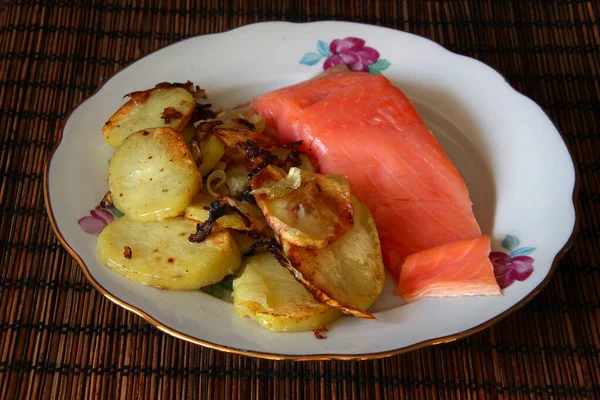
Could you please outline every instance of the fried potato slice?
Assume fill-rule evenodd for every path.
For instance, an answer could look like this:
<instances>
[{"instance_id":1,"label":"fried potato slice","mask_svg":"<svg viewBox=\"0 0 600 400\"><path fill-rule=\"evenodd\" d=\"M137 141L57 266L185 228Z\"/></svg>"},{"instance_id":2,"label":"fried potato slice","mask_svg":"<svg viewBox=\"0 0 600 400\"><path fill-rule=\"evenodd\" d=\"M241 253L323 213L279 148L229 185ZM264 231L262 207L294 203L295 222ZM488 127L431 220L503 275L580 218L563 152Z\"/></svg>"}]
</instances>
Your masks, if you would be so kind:
<instances>
[{"instance_id":1,"label":"fried potato slice","mask_svg":"<svg viewBox=\"0 0 600 400\"><path fill-rule=\"evenodd\" d=\"M129 94L130 100L119 109L105 124L102 129L105 141L116 150L128 136L138 131L150 128L163 127L168 127L178 130L183 129L187 124L194 111L196 103L192 95L188 90L178 87L168 87L164 88L156 88Z\"/></svg>"},{"instance_id":2,"label":"fried potato slice","mask_svg":"<svg viewBox=\"0 0 600 400\"><path fill-rule=\"evenodd\" d=\"M189 123L179 131L181 135L185 142L189 144L194 137L195 135L195 129L193 125L194 124Z\"/></svg>"},{"instance_id":3,"label":"fried potato slice","mask_svg":"<svg viewBox=\"0 0 600 400\"><path fill-rule=\"evenodd\" d=\"M200 144L200 151L202 159L201 163L198 167L199 172L203 177L209 173L221 159L225 153L225 146L219 138L213 134L209 134Z\"/></svg>"},{"instance_id":4,"label":"fried potato slice","mask_svg":"<svg viewBox=\"0 0 600 400\"><path fill-rule=\"evenodd\" d=\"M252 249L254 244L258 242L260 239L255 238L248 234L248 232L244 231L230 230L230 233L235 241L242 255L246 254L248 252Z\"/></svg>"},{"instance_id":5,"label":"fried potato slice","mask_svg":"<svg viewBox=\"0 0 600 400\"><path fill-rule=\"evenodd\" d=\"M233 282L233 300L235 313L241 316L252 318L264 327L272 331L308 331L317 329L342 315L340 311L319 302L284 268L277 261L271 253L262 253L249 257L245 262L242 272Z\"/></svg>"},{"instance_id":6,"label":"fried potato slice","mask_svg":"<svg viewBox=\"0 0 600 400\"><path fill-rule=\"evenodd\" d=\"M235 272L241 266L241 256L236 244L228 231L222 230L214 233L201 243L192 243L188 241L188 236L195 231L196 222L180 218L172 218L151 222L139 222L125 216L108 224L99 236L97 246L100 257L105 265L132 280L149 286L173 290L193 290L219 282L226 276Z\"/></svg>"},{"instance_id":7,"label":"fried potato slice","mask_svg":"<svg viewBox=\"0 0 600 400\"><path fill-rule=\"evenodd\" d=\"M255 194L256 201L266 218L268 224L280 238L297 246L319 249L331 244L352 227L354 211L348 182L345 178L335 175L323 175L312 173L308 171L301 171L302 182L298 188L280 197L272 198L265 194ZM269 186L284 179L285 175L282 170L269 165L252 179L251 186L253 190Z\"/></svg>"},{"instance_id":8,"label":"fried potato slice","mask_svg":"<svg viewBox=\"0 0 600 400\"><path fill-rule=\"evenodd\" d=\"M372 315L365 311L377 300L385 282L385 274L378 235L372 215L366 206L354 198L353 203L355 212L354 217L354 226L332 244L324 248L316 250L297 246L287 241L282 240L282 247L291 264L287 266L298 281L304 285L319 301L361 318L374 319Z\"/></svg>"},{"instance_id":9,"label":"fried potato slice","mask_svg":"<svg viewBox=\"0 0 600 400\"><path fill-rule=\"evenodd\" d=\"M273 147L275 143L272 138L263 134L255 132L249 129L224 128L218 127L214 129L214 133L229 147L236 147L238 143L243 143L249 140L253 141L258 147L265 148Z\"/></svg>"},{"instance_id":10,"label":"fried potato slice","mask_svg":"<svg viewBox=\"0 0 600 400\"><path fill-rule=\"evenodd\" d=\"M129 136L117 150L110 161L108 178L114 204L117 208L133 219L144 221L158 220L179 215L200 189L202 184L201 178L189 149L178 132L170 128L155 128L137 132Z\"/></svg>"},{"instance_id":11,"label":"fried potato slice","mask_svg":"<svg viewBox=\"0 0 600 400\"><path fill-rule=\"evenodd\" d=\"M256 230L260 231L264 230L266 224L261 212L257 207L245 202L238 202L239 210L246 214L252 225L247 227L244 223L241 217L235 214L227 215L221 217L217 220L217 224L225 228L229 228L237 230ZM210 203L217 199L209 193L201 190L184 210L184 217L199 222L205 222L209 217L209 211Z\"/></svg>"}]
</instances>

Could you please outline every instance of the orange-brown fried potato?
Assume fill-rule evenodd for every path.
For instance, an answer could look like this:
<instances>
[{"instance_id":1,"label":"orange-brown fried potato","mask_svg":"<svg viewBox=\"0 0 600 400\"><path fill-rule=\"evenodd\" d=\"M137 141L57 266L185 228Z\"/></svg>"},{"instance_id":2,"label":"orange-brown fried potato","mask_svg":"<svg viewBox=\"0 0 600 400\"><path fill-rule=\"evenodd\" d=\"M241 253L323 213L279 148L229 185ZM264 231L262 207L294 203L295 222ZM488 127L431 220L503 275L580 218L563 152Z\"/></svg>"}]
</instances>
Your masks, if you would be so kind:
<instances>
[{"instance_id":1,"label":"orange-brown fried potato","mask_svg":"<svg viewBox=\"0 0 600 400\"><path fill-rule=\"evenodd\" d=\"M300 247L282 239L283 249L292 265L286 266L299 282L303 284L316 299L330 306L340 309L346 313L362 318L373 319L372 315L365 311L377 300L385 282L385 273L381 253L380 244L375 224L370 212L365 205L354 198L355 220L354 226L343 235L334 243L321 249L311 249Z\"/></svg>"},{"instance_id":2,"label":"orange-brown fried potato","mask_svg":"<svg viewBox=\"0 0 600 400\"><path fill-rule=\"evenodd\" d=\"M256 201L266 218L268 224L280 238L297 246L317 249L322 248L334 242L351 228L353 224L354 210L348 183L343 177L335 175L323 175L312 173L308 171L301 171L302 181L298 188L280 197L271 198L266 194L255 194ZM269 165L252 179L251 186L253 190L270 186L284 179L285 175L281 169Z\"/></svg>"},{"instance_id":3,"label":"orange-brown fried potato","mask_svg":"<svg viewBox=\"0 0 600 400\"><path fill-rule=\"evenodd\" d=\"M118 148L129 135L144 129L160 127L168 127L181 131L187 124L194 111L196 103L191 93L186 89L179 87L167 87L135 92L128 95L131 99L120 108L105 124L102 129L105 141L114 149Z\"/></svg>"}]
</instances>

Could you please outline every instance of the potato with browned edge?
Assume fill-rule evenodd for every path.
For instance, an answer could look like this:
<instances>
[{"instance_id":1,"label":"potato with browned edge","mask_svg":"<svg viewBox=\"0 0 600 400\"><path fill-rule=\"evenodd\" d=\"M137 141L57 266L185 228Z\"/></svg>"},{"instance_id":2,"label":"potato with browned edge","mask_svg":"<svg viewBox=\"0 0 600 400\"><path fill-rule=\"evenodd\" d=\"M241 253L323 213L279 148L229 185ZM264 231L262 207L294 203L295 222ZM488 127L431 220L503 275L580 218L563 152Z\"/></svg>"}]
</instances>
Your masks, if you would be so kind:
<instances>
[{"instance_id":1,"label":"potato with browned edge","mask_svg":"<svg viewBox=\"0 0 600 400\"><path fill-rule=\"evenodd\" d=\"M151 221L180 215L201 188L202 180L189 149L178 132L170 128L155 128L137 132L128 137L117 150L110 161L108 178L114 204L121 211L132 218L141 221Z\"/></svg>"},{"instance_id":2,"label":"potato with browned edge","mask_svg":"<svg viewBox=\"0 0 600 400\"><path fill-rule=\"evenodd\" d=\"M385 270L382 258L380 243L375 223L369 209L357 199L353 197L354 215L354 225L332 244L321 249L311 249L297 246L282 240L283 248L292 265L288 266L296 278L300 282L320 301L357 317L371 319L375 318L367 310L378 298L383 288L385 281Z\"/></svg>"},{"instance_id":3,"label":"potato with browned edge","mask_svg":"<svg viewBox=\"0 0 600 400\"><path fill-rule=\"evenodd\" d=\"M105 124L102 129L105 141L116 150L128 136L134 133L148 128L169 127L179 131L185 127L190 119L196 107L196 103L191 93L186 89L179 87L164 87L129 93L130 100L119 109Z\"/></svg>"},{"instance_id":4,"label":"potato with browned edge","mask_svg":"<svg viewBox=\"0 0 600 400\"><path fill-rule=\"evenodd\" d=\"M242 218L237 214L224 215L217 220L217 224L221 227L247 231L252 230L263 231L266 225L266 223L263 216L258 208L246 202L238 202L238 210L245 214L251 225L246 226ZM211 202L217 200L214 196L202 190L193 199L184 210L184 217L202 223L209 219L209 210Z\"/></svg>"},{"instance_id":5,"label":"potato with browned edge","mask_svg":"<svg viewBox=\"0 0 600 400\"><path fill-rule=\"evenodd\" d=\"M319 249L331 244L352 227L354 210L348 181L344 177L337 175L323 175L304 170L297 170L296 174L300 174L300 184L294 189L274 196L269 194L269 190L278 191L277 187L289 179L285 177L285 171L280 168L272 166L268 166L259 172L251 181L252 192L269 225L281 239L294 244L298 246Z\"/></svg>"},{"instance_id":6,"label":"potato with browned edge","mask_svg":"<svg viewBox=\"0 0 600 400\"><path fill-rule=\"evenodd\" d=\"M180 218L172 218L151 222L139 222L125 216L108 224L99 236L97 246L100 258L106 266L132 280L149 286L173 290L193 290L219 282L228 275L232 274L240 267L241 261L240 252L235 242L227 230L216 231L201 243L191 243L187 237L196 230L196 222Z\"/></svg>"},{"instance_id":7,"label":"potato with browned edge","mask_svg":"<svg viewBox=\"0 0 600 400\"><path fill-rule=\"evenodd\" d=\"M319 302L283 267L276 260L270 253L263 253L248 258L245 262L242 272L233 282L233 295L235 312L240 316L251 318L267 329L274 331L308 331L316 329L331 322L343 314L340 311Z\"/></svg>"}]
</instances>

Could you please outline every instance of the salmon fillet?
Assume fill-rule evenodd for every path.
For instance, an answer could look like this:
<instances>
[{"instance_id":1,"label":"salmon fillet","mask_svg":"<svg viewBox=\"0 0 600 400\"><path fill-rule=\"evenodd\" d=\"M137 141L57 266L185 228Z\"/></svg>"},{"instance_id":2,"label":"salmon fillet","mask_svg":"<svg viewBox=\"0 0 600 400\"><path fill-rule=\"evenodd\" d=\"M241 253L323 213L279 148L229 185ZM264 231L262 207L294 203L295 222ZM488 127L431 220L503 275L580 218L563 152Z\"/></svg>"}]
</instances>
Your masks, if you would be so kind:
<instances>
[{"instance_id":1,"label":"salmon fillet","mask_svg":"<svg viewBox=\"0 0 600 400\"><path fill-rule=\"evenodd\" d=\"M397 276L403 261L408 255L446 243L482 235L472 211L472 204L465 184L456 169L407 97L383 76L357 72L347 72L320 77L268 93L255 99L252 106L266 119L268 131L281 143L303 140L302 150L309 151L318 159L321 173L343 175L350 181L353 193L371 210L378 228L385 265Z\"/></svg>"},{"instance_id":2,"label":"salmon fillet","mask_svg":"<svg viewBox=\"0 0 600 400\"><path fill-rule=\"evenodd\" d=\"M408 256L402 266L396 293L401 295L408 302L427 297L450 297L482 295L486 296L502 294L500 288L495 278L493 266L489 259L490 249L490 238L485 235L479 237L452 242L430 249L419 252Z\"/></svg>"}]
</instances>

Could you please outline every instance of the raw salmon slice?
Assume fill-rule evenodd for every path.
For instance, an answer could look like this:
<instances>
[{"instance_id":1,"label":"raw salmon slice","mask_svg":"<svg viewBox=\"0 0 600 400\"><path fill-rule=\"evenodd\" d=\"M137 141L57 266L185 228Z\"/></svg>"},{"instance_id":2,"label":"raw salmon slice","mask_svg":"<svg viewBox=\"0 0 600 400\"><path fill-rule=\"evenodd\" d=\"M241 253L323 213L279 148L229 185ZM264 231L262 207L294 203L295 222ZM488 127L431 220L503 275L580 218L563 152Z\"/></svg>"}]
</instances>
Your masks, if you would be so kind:
<instances>
[{"instance_id":1,"label":"raw salmon slice","mask_svg":"<svg viewBox=\"0 0 600 400\"><path fill-rule=\"evenodd\" d=\"M425 125L408 98L383 76L357 72L348 72L320 77L268 93L254 100L253 107L266 119L268 131L281 143L303 140L303 149L312 152L320 163L320 172L345 175L350 182L353 192L371 210L377 225L382 245L382 252L386 266L397 275L404 259L407 255L450 242L482 235L474 216L468 191L461 177L431 132Z\"/></svg>"},{"instance_id":2,"label":"raw salmon slice","mask_svg":"<svg viewBox=\"0 0 600 400\"><path fill-rule=\"evenodd\" d=\"M408 303L420 298L431 297L481 296L500 295L501 291L494 275L494 270L489 258L490 250L490 238L484 235L475 238L460 240L442 245L410 255L406 259L402 265L396 294L400 294Z\"/></svg>"}]
</instances>

